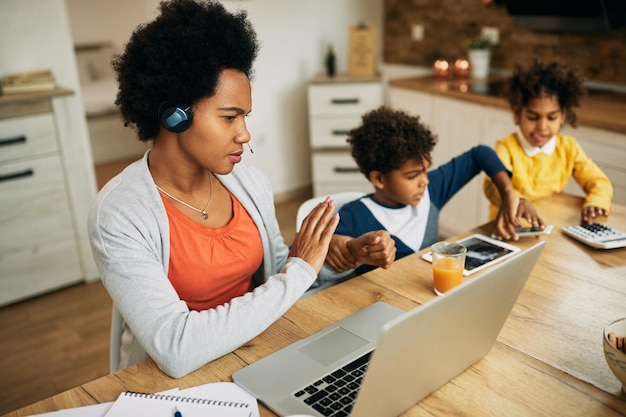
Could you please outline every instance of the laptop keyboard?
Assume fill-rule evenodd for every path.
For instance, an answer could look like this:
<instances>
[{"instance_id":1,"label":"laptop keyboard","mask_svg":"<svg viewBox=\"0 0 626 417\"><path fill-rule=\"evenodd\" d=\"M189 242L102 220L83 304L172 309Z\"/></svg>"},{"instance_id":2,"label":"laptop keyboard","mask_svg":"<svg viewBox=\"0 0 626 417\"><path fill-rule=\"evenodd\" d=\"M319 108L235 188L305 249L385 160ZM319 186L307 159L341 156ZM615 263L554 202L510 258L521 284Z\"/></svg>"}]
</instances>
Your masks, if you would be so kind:
<instances>
[{"instance_id":1,"label":"laptop keyboard","mask_svg":"<svg viewBox=\"0 0 626 417\"><path fill-rule=\"evenodd\" d=\"M301 400L308 405L324 416L341 417L349 415L355 400L372 353L373 352L369 352L350 363L332 372L293 394L297 398Z\"/></svg>"}]
</instances>

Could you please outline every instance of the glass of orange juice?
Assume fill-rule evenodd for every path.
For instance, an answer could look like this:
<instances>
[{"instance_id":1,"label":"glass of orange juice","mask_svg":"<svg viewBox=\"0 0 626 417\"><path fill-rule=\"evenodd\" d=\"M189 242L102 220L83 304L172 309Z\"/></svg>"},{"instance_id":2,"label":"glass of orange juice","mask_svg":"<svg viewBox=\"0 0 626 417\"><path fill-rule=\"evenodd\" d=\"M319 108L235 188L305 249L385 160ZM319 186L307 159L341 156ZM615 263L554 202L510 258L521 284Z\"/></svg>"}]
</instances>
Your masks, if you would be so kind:
<instances>
[{"instance_id":1,"label":"glass of orange juice","mask_svg":"<svg viewBox=\"0 0 626 417\"><path fill-rule=\"evenodd\" d=\"M466 254L467 250L465 246L456 242L444 242L435 243L431 248L432 254L432 261L434 284L434 290L437 295L441 295L460 284L462 280Z\"/></svg>"}]
</instances>

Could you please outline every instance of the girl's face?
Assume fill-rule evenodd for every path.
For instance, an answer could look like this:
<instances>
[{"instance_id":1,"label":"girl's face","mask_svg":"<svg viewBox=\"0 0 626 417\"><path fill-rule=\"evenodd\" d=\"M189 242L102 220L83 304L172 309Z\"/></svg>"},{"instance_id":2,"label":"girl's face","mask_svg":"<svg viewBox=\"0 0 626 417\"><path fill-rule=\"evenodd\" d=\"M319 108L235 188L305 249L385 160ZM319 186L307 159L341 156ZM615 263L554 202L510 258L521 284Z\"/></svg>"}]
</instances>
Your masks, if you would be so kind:
<instances>
[{"instance_id":1,"label":"girl's face","mask_svg":"<svg viewBox=\"0 0 626 417\"><path fill-rule=\"evenodd\" d=\"M373 174L376 178L373 182L376 188L374 198L383 203L391 206L398 205L409 205L414 206L418 205L424 196L429 182L427 175L427 170L431 164L425 159L421 161L413 160L409 160L403 164L400 168L392 171L388 174Z\"/></svg>"},{"instance_id":2,"label":"girl's face","mask_svg":"<svg viewBox=\"0 0 626 417\"><path fill-rule=\"evenodd\" d=\"M237 70L227 69L220 74L215 95L198 101L193 108L193 121L189 129L178 135L179 146L183 153L194 163L207 169L217 174L227 174L231 172L235 164L241 161L243 152L243 144L250 141L250 134L247 128L245 118L251 111L252 102L250 81L245 74Z\"/></svg>"},{"instance_id":3,"label":"girl's face","mask_svg":"<svg viewBox=\"0 0 626 417\"><path fill-rule=\"evenodd\" d=\"M529 100L528 105L515 113L515 122L519 125L524 138L530 146L541 147L551 138L559 132L565 120L565 112L562 111L556 96L546 96Z\"/></svg>"}]
</instances>

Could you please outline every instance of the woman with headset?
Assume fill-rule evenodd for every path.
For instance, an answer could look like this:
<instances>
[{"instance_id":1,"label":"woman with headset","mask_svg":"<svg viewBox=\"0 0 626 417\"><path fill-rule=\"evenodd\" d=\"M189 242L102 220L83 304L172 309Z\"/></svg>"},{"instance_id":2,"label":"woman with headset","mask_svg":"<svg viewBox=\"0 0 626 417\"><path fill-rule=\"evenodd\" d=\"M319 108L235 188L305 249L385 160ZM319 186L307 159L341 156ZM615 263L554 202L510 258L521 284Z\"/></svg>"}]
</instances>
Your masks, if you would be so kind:
<instances>
[{"instance_id":1,"label":"woman with headset","mask_svg":"<svg viewBox=\"0 0 626 417\"><path fill-rule=\"evenodd\" d=\"M266 176L257 169L242 164L243 146L251 140L244 118L252 111L250 78L259 43L245 12L231 13L215 1L175 0L161 3L157 19L136 29L123 51L113 62L120 83L116 102L127 126L135 127L140 140L152 142L151 150L102 187L90 213L89 226L92 250L104 284L123 320L120 369L152 357L163 371L173 377L180 377L250 341L278 319L312 284L322 266L339 217L334 214L334 204L329 198L311 211L290 248L283 241L274 212L273 192Z\"/></svg>"}]
</instances>

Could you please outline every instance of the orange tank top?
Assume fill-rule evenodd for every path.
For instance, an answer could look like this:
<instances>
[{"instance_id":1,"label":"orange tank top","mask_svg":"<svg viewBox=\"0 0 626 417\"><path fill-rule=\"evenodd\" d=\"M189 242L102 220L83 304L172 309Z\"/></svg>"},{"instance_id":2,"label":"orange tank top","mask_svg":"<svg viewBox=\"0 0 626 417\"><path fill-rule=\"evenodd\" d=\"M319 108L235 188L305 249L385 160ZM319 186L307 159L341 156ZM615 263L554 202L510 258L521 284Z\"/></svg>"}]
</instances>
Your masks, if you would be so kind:
<instances>
[{"instance_id":1,"label":"orange tank top","mask_svg":"<svg viewBox=\"0 0 626 417\"><path fill-rule=\"evenodd\" d=\"M195 222L187 217L166 198L161 196L167 213L170 229L170 256L168 277L180 298L186 302L189 309L198 311L213 308L226 303L236 297L244 294L252 289L252 276L260 267L263 256L261 237L253 220L237 199L231 194L233 205L233 217L227 225L217 228L210 228Z\"/></svg>"}]
</instances>

